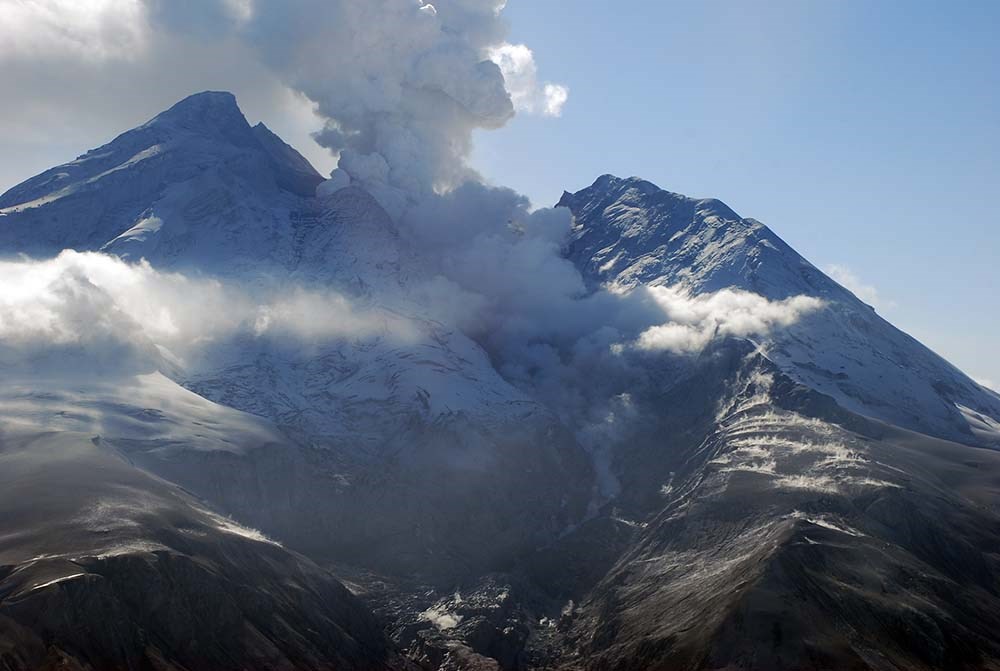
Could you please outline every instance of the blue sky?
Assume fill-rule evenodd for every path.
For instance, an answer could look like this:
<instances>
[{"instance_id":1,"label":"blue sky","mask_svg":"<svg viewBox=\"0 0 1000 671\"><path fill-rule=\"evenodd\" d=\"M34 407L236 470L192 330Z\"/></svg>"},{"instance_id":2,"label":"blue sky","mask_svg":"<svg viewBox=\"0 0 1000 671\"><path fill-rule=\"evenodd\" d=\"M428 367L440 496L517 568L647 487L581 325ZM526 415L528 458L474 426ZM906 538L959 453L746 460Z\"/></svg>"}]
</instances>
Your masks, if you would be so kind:
<instances>
[{"instance_id":1,"label":"blue sky","mask_svg":"<svg viewBox=\"0 0 1000 671\"><path fill-rule=\"evenodd\" d=\"M473 163L491 179L529 194L537 204L553 204L564 189L579 190L601 174L638 175L674 192L721 198L742 215L763 221L819 267L839 266L838 275L853 274L883 315L976 377L1000 386L1000 357L995 353L1000 325L1000 220L995 203L1000 191L1000 2L819 2L772 0L765 2L624 2L513 0L504 11L512 25L512 40L532 46L542 77L569 86L571 95L560 119L520 116L502 130L479 134Z\"/></svg>"}]
</instances>

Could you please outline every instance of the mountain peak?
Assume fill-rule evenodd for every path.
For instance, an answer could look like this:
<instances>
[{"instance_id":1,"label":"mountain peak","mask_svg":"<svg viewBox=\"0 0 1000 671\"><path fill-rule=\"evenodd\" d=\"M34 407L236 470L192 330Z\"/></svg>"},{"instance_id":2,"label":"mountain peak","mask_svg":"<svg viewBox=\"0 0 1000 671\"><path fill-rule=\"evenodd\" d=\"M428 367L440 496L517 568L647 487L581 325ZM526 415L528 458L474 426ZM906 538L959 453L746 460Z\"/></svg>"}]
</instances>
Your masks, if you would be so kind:
<instances>
[{"instance_id":1,"label":"mountain peak","mask_svg":"<svg viewBox=\"0 0 1000 671\"><path fill-rule=\"evenodd\" d=\"M695 209L727 219L738 220L740 216L722 201L712 198L696 198L663 189L652 182L637 176L623 178L610 174L604 174L597 178L591 186L575 193L565 192L558 206L573 208L573 203L584 199L591 201L609 199L618 200L622 198L633 201L642 201L643 206L651 205L661 207L666 203L675 204L682 203L692 205Z\"/></svg>"},{"instance_id":2,"label":"mountain peak","mask_svg":"<svg viewBox=\"0 0 1000 671\"><path fill-rule=\"evenodd\" d=\"M662 192L669 193L673 192L666 191L649 181L637 176L632 176L623 178L609 173L602 175L596 179L589 189L595 191L621 191L631 189L637 189L641 192L646 193ZM679 196L681 194L673 194Z\"/></svg>"},{"instance_id":3,"label":"mountain peak","mask_svg":"<svg viewBox=\"0 0 1000 671\"><path fill-rule=\"evenodd\" d=\"M99 249L113 241L119 249L123 240L144 241L143 253L151 253L154 240L190 230L196 220L202 233L227 221L268 221L269 201L281 192L311 199L322 178L302 156L262 124L251 128L231 92L208 91L187 97L144 124L75 159L32 178L0 196L0 215L8 218L0 229L0 244L12 251L48 255L68 247L80 250ZM200 192L213 194L197 206L182 199ZM153 220L158 221L155 237L149 228Z\"/></svg>"},{"instance_id":4,"label":"mountain peak","mask_svg":"<svg viewBox=\"0 0 1000 671\"><path fill-rule=\"evenodd\" d=\"M561 199L555 207L568 207L573 208L571 204L574 198L582 194L605 194L622 190L623 187L627 188L631 186L646 186L654 189L658 188L648 182L637 177L621 178L615 175L608 173L600 176L593 182L591 186L577 192L564 191Z\"/></svg>"},{"instance_id":5,"label":"mountain peak","mask_svg":"<svg viewBox=\"0 0 1000 671\"><path fill-rule=\"evenodd\" d=\"M217 139L221 139L237 146L245 147L255 145L255 136L232 92L207 91L189 96L155 117L143 127L165 127Z\"/></svg>"},{"instance_id":6,"label":"mountain peak","mask_svg":"<svg viewBox=\"0 0 1000 671\"><path fill-rule=\"evenodd\" d=\"M659 277L686 284L692 290L709 291L736 286L780 300L797 291L813 288L803 286L800 269L802 259L766 227L756 222L742 218L724 203L715 199L697 199L662 189L651 182L637 177L619 178L613 175L602 175L589 187L575 193L565 193L559 205L571 209L576 221L568 255L581 268L588 283L591 287L610 282L632 287Z\"/></svg>"},{"instance_id":7,"label":"mountain peak","mask_svg":"<svg viewBox=\"0 0 1000 671\"><path fill-rule=\"evenodd\" d=\"M223 91L205 91L193 94L181 100L157 116L157 118L188 118L197 116L213 114L223 116L243 116L234 94Z\"/></svg>"}]
</instances>

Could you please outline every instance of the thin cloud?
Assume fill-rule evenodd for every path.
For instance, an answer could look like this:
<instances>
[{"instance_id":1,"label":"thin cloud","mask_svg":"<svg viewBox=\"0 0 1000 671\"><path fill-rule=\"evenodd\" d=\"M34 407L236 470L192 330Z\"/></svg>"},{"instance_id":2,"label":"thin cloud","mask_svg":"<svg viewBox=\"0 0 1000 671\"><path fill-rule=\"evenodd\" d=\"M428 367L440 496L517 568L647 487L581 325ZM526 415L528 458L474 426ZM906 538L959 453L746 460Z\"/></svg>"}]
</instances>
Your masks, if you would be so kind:
<instances>
[{"instance_id":1,"label":"thin cloud","mask_svg":"<svg viewBox=\"0 0 1000 671\"><path fill-rule=\"evenodd\" d=\"M997 390L998 386L992 379L979 377L974 377L973 380L981 386L991 390Z\"/></svg>"},{"instance_id":2,"label":"thin cloud","mask_svg":"<svg viewBox=\"0 0 1000 671\"><path fill-rule=\"evenodd\" d=\"M837 282L850 291L862 301L878 309L891 309L897 306L894 302L883 298L875 287L862 281L849 267L841 264L829 264L823 268L824 272Z\"/></svg>"}]
</instances>

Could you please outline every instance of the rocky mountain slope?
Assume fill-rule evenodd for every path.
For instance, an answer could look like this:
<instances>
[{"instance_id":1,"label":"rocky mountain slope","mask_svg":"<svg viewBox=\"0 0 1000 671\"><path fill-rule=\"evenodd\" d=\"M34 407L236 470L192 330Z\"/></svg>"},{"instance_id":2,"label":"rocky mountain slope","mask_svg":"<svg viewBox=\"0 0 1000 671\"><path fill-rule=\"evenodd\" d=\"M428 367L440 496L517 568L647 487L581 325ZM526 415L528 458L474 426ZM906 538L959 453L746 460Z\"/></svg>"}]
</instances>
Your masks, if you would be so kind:
<instances>
[{"instance_id":1,"label":"rocky mountain slope","mask_svg":"<svg viewBox=\"0 0 1000 671\"><path fill-rule=\"evenodd\" d=\"M618 452L617 466L625 493L598 518L544 551L532 566L539 584L556 586L558 597L574 605L559 622L569 644L555 656L573 656L571 668L686 669L690 668L885 669L992 668L999 656L992 630L998 595L997 453L930 438L845 412L829 399L796 383L751 347L728 341L703 355L696 374L658 399L648 400L665 415L628 437L629 448ZM580 559L582 548L607 547L600 571Z\"/></svg>"}]
</instances>

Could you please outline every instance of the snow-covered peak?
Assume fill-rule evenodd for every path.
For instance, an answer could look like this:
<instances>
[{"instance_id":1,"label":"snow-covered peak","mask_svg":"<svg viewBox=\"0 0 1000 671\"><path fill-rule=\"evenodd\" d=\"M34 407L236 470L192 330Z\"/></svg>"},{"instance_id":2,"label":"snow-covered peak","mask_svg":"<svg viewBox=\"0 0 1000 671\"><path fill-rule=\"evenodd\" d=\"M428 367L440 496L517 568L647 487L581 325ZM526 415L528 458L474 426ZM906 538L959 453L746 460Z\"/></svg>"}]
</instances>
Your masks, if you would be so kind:
<instances>
[{"instance_id":1,"label":"snow-covered peak","mask_svg":"<svg viewBox=\"0 0 1000 671\"><path fill-rule=\"evenodd\" d=\"M243 146L254 146L255 137L235 98L232 93L208 91L189 96L155 117L142 127L169 127L214 138L221 138L233 144Z\"/></svg>"},{"instance_id":2,"label":"snow-covered peak","mask_svg":"<svg viewBox=\"0 0 1000 671\"><path fill-rule=\"evenodd\" d=\"M211 92L194 95L185 99L141 126L120 135L107 144L87 152L74 160L46 171L11 189L0 197L0 213L34 208L66 197L103 178L167 153L176 153L177 149L187 150L199 143L203 148L237 147L258 151L262 148L231 94Z\"/></svg>"},{"instance_id":3,"label":"snow-covered peak","mask_svg":"<svg viewBox=\"0 0 1000 671\"><path fill-rule=\"evenodd\" d=\"M741 217L719 200L690 198L664 190L647 181L604 175L583 191L565 194L558 205L571 209L575 220L566 253L593 289L606 284L628 289L642 285L679 287L696 294L731 288L752 292L774 301L802 295L822 299L825 308L762 343L769 357L797 380L836 399L845 408L921 432L973 444L1000 445L997 435L975 430L966 407L983 417L1000 418L1000 403L951 364L877 315L874 310L812 265L761 222Z\"/></svg>"},{"instance_id":4,"label":"snow-covered peak","mask_svg":"<svg viewBox=\"0 0 1000 671\"><path fill-rule=\"evenodd\" d=\"M597 178L591 186L576 193L564 192L562 199L558 205L573 208L579 204L599 199L610 202L621 200L626 200L636 205L650 206L655 204L690 205L707 213L731 219L739 218L724 202L714 199L697 199L662 189L653 183L638 177L621 178L611 174L606 174Z\"/></svg>"},{"instance_id":5,"label":"snow-covered peak","mask_svg":"<svg viewBox=\"0 0 1000 671\"><path fill-rule=\"evenodd\" d=\"M589 187L573 194L565 193L558 206L570 208L576 218L567 254L577 265L590 285L615 284L626 287L655 283L681 285L698 292L738 287L778 301L800 293L824 298L849 299L849 294L829 280L760 222L742 218L721 201L714 199L695 199L661 189L647 181L635 177L626 179L604 175Z\"/></svg>"},{"instance_id":6,"label":"snow-covered peak","mask_svg":"<svg viewBox=\"0 0 1000 671\"><path fill-rule=\"evenodd\" d=\"M51 256L64 249L97 250L115 242L117 254L176 259L193 250L204 256L206 249L191 250L194 241L208 234L224 245L216 251L230 256L233 241L258 243L273 233L274 211L297 208L297 199L311 198L322 179L303 157L263 126L251 128L230 93L208 92L189 97L140 126L70 162L44 172L0 196L0 247L4 252Z\"/></svg>"}]
</instances>

